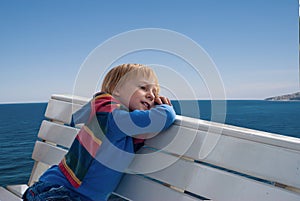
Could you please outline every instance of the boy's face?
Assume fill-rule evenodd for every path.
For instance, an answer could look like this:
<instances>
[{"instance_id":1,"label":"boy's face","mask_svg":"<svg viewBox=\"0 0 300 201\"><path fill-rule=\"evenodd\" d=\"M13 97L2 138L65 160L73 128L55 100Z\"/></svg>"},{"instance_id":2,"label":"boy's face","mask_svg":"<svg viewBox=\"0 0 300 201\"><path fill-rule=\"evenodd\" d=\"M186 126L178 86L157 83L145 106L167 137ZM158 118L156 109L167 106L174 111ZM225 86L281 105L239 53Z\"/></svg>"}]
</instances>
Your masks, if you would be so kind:
<instances>
[{"instance_id":1,"label":"boy's face","mask_svg":"<svg viewBox=\"0 0 300 201\"><path fill-rule=\"evenodd\" d=\"M157 92L157 87L154 80L141 77L137 77L133 79L130 79L126 82L123 85L119 86L114 95L120 102L131 110L148 110L152 108L155 104L154 100Z\"/></svg>"}]
</instances>

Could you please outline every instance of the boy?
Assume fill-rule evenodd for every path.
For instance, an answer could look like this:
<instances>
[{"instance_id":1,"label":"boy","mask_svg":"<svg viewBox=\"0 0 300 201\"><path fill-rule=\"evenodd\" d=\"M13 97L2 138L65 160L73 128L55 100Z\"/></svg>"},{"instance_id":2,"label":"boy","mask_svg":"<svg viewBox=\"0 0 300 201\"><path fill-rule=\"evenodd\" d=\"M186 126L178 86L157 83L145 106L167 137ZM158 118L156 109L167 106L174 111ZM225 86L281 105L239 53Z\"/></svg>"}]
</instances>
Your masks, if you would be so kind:
<instances>
[{"instance_id":1,"label":"boy","mask_svg":"<svg viewBox=\"0 0 300 201\"><path fill-rule=\"evenodd\" d=\"M142 136L149 133L157 133L171 126L175 119L175 113L168 98L159 96L159 89L158 80L153 70L146 66L138 64L123 64L110 70L103 80L101 92L96 94L93 99L73 115L73 124L84 123L84 124L74 140L68 152L59 164L50 168L41 176L40 180L26 191L23 196L23 200L70 200L93 201L106 201L117 186L124 172L131 162L135 153L143 144Z\"/></svg>"}]
</instances>

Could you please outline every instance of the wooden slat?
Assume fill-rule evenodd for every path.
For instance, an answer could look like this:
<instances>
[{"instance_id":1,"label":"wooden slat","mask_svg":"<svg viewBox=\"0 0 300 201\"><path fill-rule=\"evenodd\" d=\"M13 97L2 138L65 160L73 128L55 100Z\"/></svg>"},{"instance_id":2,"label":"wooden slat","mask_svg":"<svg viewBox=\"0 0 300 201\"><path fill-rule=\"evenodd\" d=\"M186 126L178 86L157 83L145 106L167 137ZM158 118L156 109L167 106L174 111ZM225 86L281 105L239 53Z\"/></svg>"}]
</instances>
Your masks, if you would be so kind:
<instances>
[{"instance_id":1,"label":"wooden slat","mask_svg":"<svg viewBox=\"0 0 300 201\"><path fill-rule=\"evenodd\" d=\"M141 177L142 176L130 175L125 175L119 185L115 192L133 201L157 201L161 200L166 201L199 201L200 199L195 198L162 185L157 183Z\"/></svg>"},{"instance_id":2,"label":"wooden slat","mask_svg":"<svg viewBox=\"0 0 300 201\"><path fill-rule=\"evenodd\" d=\"M29 180L28 185L31 185L37 181L38 181L39 177L51 166L59 163L60 161L67 152L67 150L63 149L47 143L46 142L36 141L36 142L32 155L32 159L34 159L35 163Z\"/></svg>"},{"instance_id":3,"label":"wooden slat","mask_svg":"<svg viewBox=\"0 0 300 201\"><path fill-rule=\"evenodd\" d=\"M10 185L6 187L9 191L16 195L18 196L16 197L22 197L22 196L27 189L28 187L28 185L24 184L22 185Z\"/></svg>"},{"instance_id":4,"label":"wooden slat","mask_svg":"<svg viewBox=\"0 0 300 201\"><path fill-rule=\"evenodd\" d=\"M134 160L131 166L131 171L135 171L137 166L140 169L146 169L150 167L156 167L155 164L162 165L160 170L146 175L152 178L204 197L214 200L231 201L237 200L250 201L259 199L264 201L285 200L293 201L300 200L300 195L290 191L248 178L225 171L193 162L189 160L183 160L174 156L166 154L162 152L156 152L154 157L146 157L147 155L139 157L138 160ZM166 161L175 161L167 167L163 166ZM140 153L145 154L149 152L142 152Z\"/></svg>"},{"instance_id":5,"label":"wooden slat","mask_svg":"<svg viewBox=\"0 0 300 201\"><path fill-rule=\"evenodd\" d=\"M300 138L298 138L287 136L266 132L250 129L235 126L224 124L192 118L184 116L176 115L176 119L174 124L180 126L195 129L202 131L206 131L210 130L213 131L215 130L222 131L222 135L224 135L248 140L276 146L294 150L300 151Z\"/></svg>"},{"instance_id":6,"label":"wooden slat","mask_svg":"<svg viewBox=\"0 0 300 201\"><path fill-rule=\"evenodd\" d=\"M44 140L66 147L70 147L79 129L74 128L69 126L64 126L66 125L59 124L45 120L44 120L41 125L38 135L38 137Z\"/></svg>"},{"instance_id":7,"label":"wooden slat","mask_svg":"<svg viewBox=\"0 0 300 201\"><path fill-rule=\"evenodd\" d=\"M28 186L31 186L32 185L39 180L40 176L51 166L46 164L45 164L41 162L35 161L30 178L28 182Z\"/></svg>"},{"instance_id":8,"label":"wooden slat","mask_svg":"<svg viewBox=\"0 0 300 201\"><path fill-rule=\"evenodd\" d=\"M153 138L146 141L147 146L153 147L157 149L162 149L169 152L189 157L198 160L239 172L264 179L281 183L290 186L300 188L300 151L292 150L267 144L257 142L225 135L221 135L219 136L215 134L174 125L168 130L160 134ZM217 142L214 147L203 147L203 145L206 135L215 136ZM200 157L200 151L208 148L212 149L206 152L210 153L204 158Z\"/></svg>"},{"instance_id":9,"label":"wooden slat","mask_svg":"<svg viewBox=\"0 0 300 201\"><path fill-rule=\"evenodd\" d=\"M82 105L86 104L90 99L90 98L78 96L68 94L62 95L64 94L53 94L52 96L51 94L51 99L58 100L66 102L73 103L77 104Z\"/></svg>"},{"instance_id":10,"label":"wooden slat","mask_svg":"<svg viewBox=\"0 0 300 201\"><path fill-rule=\"evenodd\" d=\"M0 201L21 201L23 200L12 193L10 192L6 189L2 187L0 187Z\"/></svg>"},{"instance_id":11,"label":"wooden slat","mask_svg":"<svg viewBox=\"0 0 300 201\"><path fill-rule=\"evenodd\" d=\"M61 148L43 142L37 141L34 148L33 155L32 153L32 158L37 161L50 165L53 165L58 164L63 157L67 152L68 151Z\"/></svg>"},{"instance_id":12,"label":"wooden slat","mask_svg":"<svg viewBox=\"0 0 300 201\"><path fill-rule=\"evenodd\" d=\"M196 166L192 165L190 161L186 160L182 160L178 157L161 152L153 152L153 150L146 148L142 148L139 153L131 164L129 168L129 172L134 173L147 175L148 176L168 184L179 188L185 190L194 174Z\"/></svg>"},{"instance_id":13,"label":"wooden slat","mask_svg":"<svg viewBox=\"0 0 300 201\"><path fill-rule=\"evenodd\" d=\"M50 99L45 113L45 117L46 117L49 119L62 122L66 124L70 124L72 114L82 107L82 105L77 104L73 104L69 102L62 101L53 99Z\"/></svg>"},{"instance_id":14,"label":"wooden slat","mask_svg":"<svg viewBox=\"0 0 300 201\"><path fill-rule=\"evenodd\" d=\"M194 175L191 180L187 190L191 192L196 192L206 197L206 196L212 198L212 200L233 201L251 201L255 200L272 201L278 200L279 201L283 200L290 201L300 201L300 194L292 192L273 186L263 183L251 180L244 177L208 167L206 166L194 164L199 167Z\"/></svg>"}]
</instances>

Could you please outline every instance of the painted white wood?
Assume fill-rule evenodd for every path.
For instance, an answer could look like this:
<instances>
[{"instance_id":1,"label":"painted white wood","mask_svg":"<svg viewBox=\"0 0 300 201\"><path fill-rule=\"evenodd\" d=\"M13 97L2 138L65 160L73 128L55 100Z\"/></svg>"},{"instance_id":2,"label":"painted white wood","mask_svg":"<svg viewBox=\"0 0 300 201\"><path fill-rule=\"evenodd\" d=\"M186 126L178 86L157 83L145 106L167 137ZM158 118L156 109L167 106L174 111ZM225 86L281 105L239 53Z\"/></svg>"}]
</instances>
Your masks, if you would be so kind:
<instances>
[{"instance_id":1,"label":"painted white wood","mask_svg":"<svg viewBox=\"0 0 300 201\"><path fill-rule=\"evenodd\" d=\"M51 122L44 120L41 125L38 135L38 137L44 140L69 148L71 145L79 130L79 129L64 125Z\"/></svg>"},{"instance_id":2,"label":"painted white wood","mask_svg":"<svg viewBox=\"0 0 300 201\"><path fill-rule=\"evenodd\" d=\"M169 129L153 138L146 141L147 146L177 154L182 155L218 166L263 179L278 182L290 186L300 188L300 151L285 148L244 139L226 135L219 135L175 125ZM202 158L200 154L200 151L207 148L202 146L207 135L217 140L217 142L206 157Z\"/></svg>"},{"instance_id":3,"label":"painted white wood","mask_svg":"<svg viewBox=\"0 0 300 201\"><path fill-rule=\"evenodd\" d=\"M32 171L28 184L30 186L39 180L39 177L51 166L46 164L45 164L41 162L35 161Z\"/></svg>"},{"instance_id":4,"label":"painted white wood","mask_svg":"<svg viewBox=\"0 0 300 201\"><path fill-rule=\"evenodd\" d=\"M211 163L233 170L261 178L300 188L300 151L290 150L285 148L273 146L242 139L226 136L222 136L220 139L220 143L216 146L212 153L208 156L206 160Z\"/></svg>"},{"instance_id":5,"label":"painted white wood","mask_svg":"<svg viewBox=\"0 0 300 201\"><path fill-rule=\"evenodd\" d=\"M191 179L194 175L195 170L196 166L195 166L189 161L180 159L179 157L162 152L155 152L148 148L142 148L139 152L135 159L131 164L129 168L128 172L140 174L144 174L147 176L155 179L184 190L186 189Z\"/></svg>"},{"instance_id":6,"label":"painted white wood","mask_svg":"<svg viewBox=\"0 0 300 201\"><path fill-rule=\"evenodd\" d=\"M288 191L287 190L270 185L252 180L250 179L216 169L201 165L195 164L199 167L192 178L188 187L187 186L187 190L191 192L196 192L200 194L213 200L230 201L251 201L255 200L268 201L300 201L300 194Z\"/></svg>"},{"instance_id":7,"label":"painted white wood","mask_svg":"<svg viewBox=\"0 0 300 201\"><path fill-rule=\"evenodd\" d=\"M82 105L76 104L75 103L73 104L69 102L59 101L61 100L50 99L45 113L45 117L46 117L53 120L62 122L66 124L70 124L72 114L82 107Z\"/></svg>"},{"instance_id":8,"label":"painted white wood","mask_svg":"<svg viewBox=\"0 0 300 201\"><path fill-rule=\"evenodd\" d=\"M54 165L59 163L63 157L67 152L68 151L59 147L54 146L50 144L38 141L36 141L36 142L32 156L33 159L40 162L50 165Z\"/></svg>"},{"instance_id":9,"label":"painted white wood","mask_svg":"<svg viewBox=\"0 0 300 201\"><path fill-rule=\"evenodd\" d=\"M36 141L36 143L32 154L32 158L33 160L34 158L35 162L28 184L29 186L38 181L40 176L51 166L59 163L60 161L67 152L67 150L55 146L47 143L46 142Z\"/></svg>"},{"instance_id":10,"label":"painted white wood","mask_svg":"<svg viewBox=\"0 0 300 201\"><path fill-rule=\"evenodd\" d=\"M77 104L82 105L86 104L91 98L78 96L65 94L67 95L59 94L53 94L52 96L51 94L51 99L59 100L62 101L66 102L73 103Z\"/></svg>"},{"instance_id":11,"label":"painted white wood","mask_svg":"<svg viewBox=\"0 0 300 201\"><path fill-rule=\"evenodd\" d=\"M24 184L22 185L10 185L6 187L8 190L14 194L19 197L23 197L22 196L28 187L28 185Z\"/></svg>"},{"instance_id":12,"label":"painted white wood","mask_svg":"<svg viewBox=\"0 0 300 201\"><path fill-rule=\"evenodd\" d=\"M120 194L126 198L127 198L134 201L166 201L199 201L199 199L190 196L179 192L172 189L163 185L144 178L140 176L132 175L125 175L122 180L120 184L116 190L116 194Z\"/></svg>"},{"instance_id":13,"label":"painted white wood","mask_svg":"<svg viewBox=\"0 0 300 201\"><path fill-rule=\"evenodd\" d=\"M250 129L235 126L224 124L192 118L184 116L177 115L174 124L176 125L199 130L204 131L208 131L209 129L213 131L215 130L222 131L222 135L230 136L234 137L262 143L272 145L289 149L296 150L300 151L300 139L283 135L266 132Z\"/></svg>"},{"instance_id":14,"label":"painted white wood","mask_svg":"<svg viewBox=\"0 0 300 201\"><path fill-rule=\"evenodd\" d=\"M0 187L0 201L22 201L22 199L12 193L6 189L2 187Z\"/></svg>"},{"instance_id":15,"label":"painted white wood","mask_svg":"<svg viewBox=\"0 0 300 201\"><path fill-rule=\"evenodd\" d=\"M147 151L142 151L141 154L145 154L145 156L138 159L140 160L135 160L131 166L131 169L135 170L137 165L142 169L152 168L154 163L161 165L161 169L157 171L147 175L147 176L179 188L213 200L232 201L237 200L237 201L265 200L263 201L286 200L293 201L300 200L300 195L275 186L260 182L222 170L196 163L190 160L183 160L171 155L166 154L162 152L156 152L156 157L146 157ZM175 159L173 164L171 164L167 167L163 166L166 161L172 161Z\"/></svg>"}]
</instances>

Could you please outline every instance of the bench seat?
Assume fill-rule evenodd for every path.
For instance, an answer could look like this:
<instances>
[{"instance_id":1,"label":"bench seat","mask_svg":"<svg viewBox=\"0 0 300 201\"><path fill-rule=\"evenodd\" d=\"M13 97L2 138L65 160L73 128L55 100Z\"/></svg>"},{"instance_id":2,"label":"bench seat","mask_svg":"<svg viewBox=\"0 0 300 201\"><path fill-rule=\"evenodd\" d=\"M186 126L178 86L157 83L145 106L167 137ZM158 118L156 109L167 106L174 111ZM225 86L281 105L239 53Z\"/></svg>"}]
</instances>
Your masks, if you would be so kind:
<instances>
[{"instance_id":1,"label":"bench seat","mask_svg":"<svg viewBox=\"0 0 300 201\"><path fill-rule=\"evenodd\" d=\"M169 129L150 139L146 140L145 145L136 156L115 192L115 194L127 200L140 201L174 200L191 201L207 200L224 201L256 200L271 201L277 200L300 201L300 139L250 129L210 122L178 115L174 124ZM69 95L53 95L49 101L45 115L46 119L42 122L32 156L35 162L28 185L30 185L37 181L41 174L52 165L57 164L67 151L80 128L80 124L76 127L70 127L71 115L85 104L89 99L81 97L76 97ZM27 185L7 186L16 199L21 196ZM5 197L8 192L5 188L0 189L0 201L12 200Z\"/></svg>"}]
</instances>

